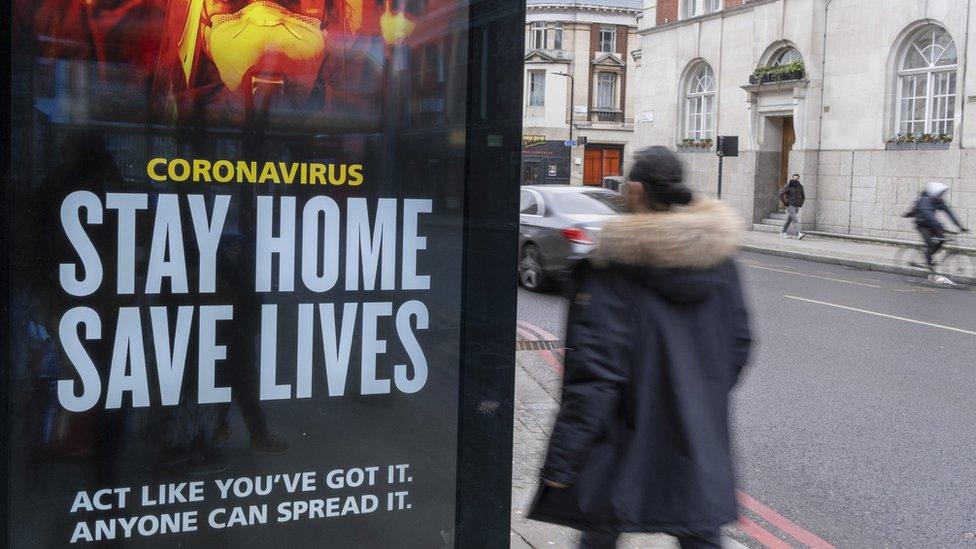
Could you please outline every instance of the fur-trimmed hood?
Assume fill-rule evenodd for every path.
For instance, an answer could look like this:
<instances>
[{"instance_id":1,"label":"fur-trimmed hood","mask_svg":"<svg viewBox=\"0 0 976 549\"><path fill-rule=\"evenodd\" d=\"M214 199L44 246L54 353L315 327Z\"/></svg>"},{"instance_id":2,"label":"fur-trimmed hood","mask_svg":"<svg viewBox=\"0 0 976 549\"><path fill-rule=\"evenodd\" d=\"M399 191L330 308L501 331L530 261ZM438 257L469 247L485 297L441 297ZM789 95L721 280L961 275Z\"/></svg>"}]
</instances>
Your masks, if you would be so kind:
<instances>
[{"instance_id":1,"label":"fur-trimmed hood","mask_svg":"<svg viewBox=\"0 0 976 549\"><path fill-rule=\"evenodd\" d=\"M717 267L735 256L743 239L744 227L743 219L732 208L717 200L698 198L688 206L674 208L670 211L625 215L605 224L599 234L597 246L591 255L591 260L595 265L603 267L613 265L661 269L684 269L705 270Z\"/></svg>"},{"instance_id":2,"label":"fur-trimmed hood","mask_svg":"<svg viewBox=\"0 0 976 549\"><path fill-rule=\"evenodd\" d=\"M675 303L695 303L709 299L718 287L725 284L734 268L730 262L737 253L744 234L744 221L732 208L721 202L710 199L697 199L688 206L673 209L667 212L646 213L622 216L604 225L598 237L597 247L590 256L591 263L598 268L611 268L665 299Z\"/></svg>"}]
</instances>

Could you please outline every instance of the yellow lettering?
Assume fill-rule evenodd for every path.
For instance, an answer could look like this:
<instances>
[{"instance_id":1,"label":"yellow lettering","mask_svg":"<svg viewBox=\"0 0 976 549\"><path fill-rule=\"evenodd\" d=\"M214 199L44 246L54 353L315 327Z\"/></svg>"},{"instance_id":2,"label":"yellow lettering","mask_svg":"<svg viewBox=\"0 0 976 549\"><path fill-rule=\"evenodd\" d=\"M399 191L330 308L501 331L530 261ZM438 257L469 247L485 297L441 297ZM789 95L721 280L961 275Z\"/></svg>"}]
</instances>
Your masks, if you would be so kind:
<instances>
[{"instance_id":1,"label":"yellow lettering","mask_svg":"<svg viewBox=\"0 0 976 549\"><path fill-rule=\"evenodd\" d=\"M349 177L348 184L351 186L359 186L364 182L364 178L362 173L363 167L361 164L357 164L349 166Z\"/></svg>"},{"instance_id":2,"label":"yellow lettering","mask_svg":"<svg viewBox=\"0 0 976 549\"><path fill-rule=\"evenodd\" d=\"M211 167L211 162L203 159L193 159L193 182L212 182L210 171Z\"/></svg>"},{"instance_id":3,"label":"yellow lettering","mask_svg":"<svg viewBox=\"0 0 976 549\"><path fill-rule=\"evenodd\" d=\"M263 184L271 181L276 184L280 184L280 179L275 164L270 162L265 162L263 168L261 175L258 182Z\"/></svg>"},{"instance_id":4,"label":"yellow lettering","mask_svg":"<svg viewBox=\"0 0 976 549\"><path fill-rule=\"evenodd\" d=\"M161 175L157 173L155 168L160 165L165 165L167 162L167 160L163 158L154 158L148 162L147 167L147 174L150 179L154 181L161 182L167 181L165 175Z\"/></svg>"},{"instance_id":5,"label":"yellow lettering","mask_svg":"<svg viewBox=\"0 0 976 549\"><path fill-rule=\"evenodd\" d=\"M311 184L316 185L326 185L326 180L325 173L327 168L324 164L316 163L310 165L310 178Z\"/></svg>"},{"instance_id":6,"label":"yellow lettering","mask_svg":"<svg viewBox=\"0 0 976 549\"><path fill-rule=\"evenodd\" d=\"M256 183L257 163L253 162L237 161L237 171L238 173L237 182L240 183L246 182L251 183Z\"/></svg>"},{"instance_id":7,"label":"yellow lettering","mask_svg":"<svg viewBox=\"0 0 976 549\"><path fill-rule=\"evenodd\" d=\"M294 180L299 168L298 164L294 163L290 164L290 172L289 169L289 165L285 163L279 163L279 168L284 180L285 184L293 184Z\"/></svg>"},{"instance_id":8,"label":"yellow lettering","mask_svg":"<svg viewBox=\"0 0 976 549\"><path fill-rule=\"evenodd\" d=\"M332 185L339 186L344 185L346 181L347 166L344 164L337 165L332 163L329 167L329 180ZM335 173L340 170L341 168L341 173L338 177L334 177Z\"/></svg>"},{"instance_id":9,"label":"yellow lettering","mask_svg":"<svg viewBox=\"0 0 976 549\"><path fill-rule=\"evenodd\" d=\"M308 163L303 163L299 166L301 167L300 184L305 185L309 183L308 178Z\"/></svg>"},{"instance_id":10,"label":"yellow lettering","mask_svg":"<svg viewBox=\"0 0 976 549\"><path fill-rule=\"evenodd\" d=\"M213 164L213 176L216 181L220 183L229 183L233 178L234 174L233 165L230 161L224 160L219 160Z\"/></svg>"},{"instance_id":11,"label":"yellow lettering","mask_svg":"<svg viewBox=\"0 0 976 549\"><path fill-rule=\"evenodd\" d=\"M180 182L184 182L188 180L191 172L190 167L190 163L184 159L174 159L168 163L168 177L173 181Z\"/></svg>"}]
</instances>

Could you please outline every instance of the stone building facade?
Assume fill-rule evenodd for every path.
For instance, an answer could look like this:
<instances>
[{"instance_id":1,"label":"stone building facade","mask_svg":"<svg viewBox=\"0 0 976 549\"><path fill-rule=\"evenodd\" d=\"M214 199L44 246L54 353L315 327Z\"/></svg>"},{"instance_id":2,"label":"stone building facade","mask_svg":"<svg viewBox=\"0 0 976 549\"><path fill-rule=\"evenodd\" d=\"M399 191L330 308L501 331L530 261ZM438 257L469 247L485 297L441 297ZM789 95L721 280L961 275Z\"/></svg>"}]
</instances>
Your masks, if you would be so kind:
<instances>
[{"instance_id":1,"label":"stone building facade","mask_svg":"<svg viewBox=\"0 0 976 549\"><path fill-rule=\"evenodd\" d=\"M633 50L638 49L637 20L642 11L642 0L527 0L523 160L522 183L599 184L604 176L621 174L633 140L635 103L637 79ZM570 138L570 122L573 140L585 139L586 143L571 147L564 145Z\"/></svg>"},{"instance_id":2,"label":"stone building facade","mask_svg":"<svg viewBox=\"0 0 976 549\"><path fill-rule=\"evenodd\" d=\"M717 186L717 161L713 143L718 135L739 136L741 156L725 160L723 196L755 224L778 208L776 193L793 172L802 175L809 199L803 217L824 232L915 240L912 222L902 217L927 181L940 181L950 185L949 202L965 224L976 227L976 74L967 64L968 54L976 51L976 41L969 41L970 29L976 28L975 0L645 0L640 35L643 58L638 94L636 146L664 145L680 151L696 189L713 194ZM962 243L976 245L971 236Z\"/></svg>"}]
</instances>

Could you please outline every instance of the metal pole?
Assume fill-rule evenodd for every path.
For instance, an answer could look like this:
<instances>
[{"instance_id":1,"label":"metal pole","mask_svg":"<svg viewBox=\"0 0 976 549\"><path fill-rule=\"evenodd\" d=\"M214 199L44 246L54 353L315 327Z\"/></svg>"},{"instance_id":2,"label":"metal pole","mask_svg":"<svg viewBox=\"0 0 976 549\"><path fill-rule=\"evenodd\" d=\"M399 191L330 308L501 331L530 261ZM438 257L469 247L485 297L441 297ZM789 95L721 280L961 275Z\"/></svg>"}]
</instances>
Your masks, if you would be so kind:
<instances>
[{"instance_id":1,"label":"metal pole","mask_svg":"<svg viewBox=\"0 0 976 549\"><path fill-rule=\"evenodd\" d=\"M724 156L720 154L719 155L718 182L717 194L717 198L721 200L722 192L723 165Z\"/></svg>"},{"instance_id":2,"label":"metal pole","mask_svg":"<svg viewBox=\"0 0 976 549\"><path fill-rule=\"evenodd\" d=\"M558 72L553 74L564 76L569 78L571 87L570 94L569 117L569 141L573 141L573 126L575 111L575 80L573 75L563 72Z\"/></svg>"}]
</instances>

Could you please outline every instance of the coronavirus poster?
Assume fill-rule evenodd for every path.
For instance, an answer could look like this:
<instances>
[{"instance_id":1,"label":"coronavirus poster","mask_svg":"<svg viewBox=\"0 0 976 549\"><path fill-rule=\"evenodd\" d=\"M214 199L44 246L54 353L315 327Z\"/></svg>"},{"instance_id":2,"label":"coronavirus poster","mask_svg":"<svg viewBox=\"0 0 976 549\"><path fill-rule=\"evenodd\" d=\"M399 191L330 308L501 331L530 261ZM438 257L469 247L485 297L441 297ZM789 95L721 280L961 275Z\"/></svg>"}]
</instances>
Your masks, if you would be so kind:
<instances>
[{"instance_id":1,"label":"coronavirus poster","mask_svg":"<svg viewBox=\"0 0 976 549\"><path fill-rule=\"evenodd\" d=\"M10 392L10 543L17 547L158 546L205 547L264 547L289 543L325 547L442 547L454 544L457 454L469 39L467 2L452 0L19 0L14 3L11 229Z\"/></svg>"}]
</instances>

